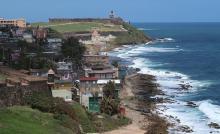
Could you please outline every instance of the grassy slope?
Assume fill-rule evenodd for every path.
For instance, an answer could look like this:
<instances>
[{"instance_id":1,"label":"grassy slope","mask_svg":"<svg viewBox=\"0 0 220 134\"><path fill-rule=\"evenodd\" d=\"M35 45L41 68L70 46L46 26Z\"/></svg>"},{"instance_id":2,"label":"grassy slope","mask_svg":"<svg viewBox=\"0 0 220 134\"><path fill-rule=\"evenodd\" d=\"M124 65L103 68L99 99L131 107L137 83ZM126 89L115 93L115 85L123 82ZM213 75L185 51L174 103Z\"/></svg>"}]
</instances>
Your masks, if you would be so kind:
<instances>
[{"instance_id":1,"label":"grassy slope","mask_svg":"<svg viewBox=\"0 0 220 134\"><path fill-rule=\"evenodd\" d=\"M80 104L76 103L73 105L73 109L76 114L77 118L79 121L79 122L82 126L84 132L94 132L96 131L92 123L92 122L89 117L85 110L84 110Z\"/></svg>"},{"instance_id":2,"label":"grassy slope","mask_svg":"<svg viewBox=\"0 0 220 134\"><path fill-rule=\"evenodd\" d=\"M36 23L32 23L32 26L36 27L36 26L40 25L38 26L45 27L49 27L61 33L70 32L89 32L94 29L97 29L101 31L120 31L122 30L120 25L114 25L110 26L100 22L81 22L65 23L54 23L42 22L38 22Z\"/></svg>"},{"instance_id":3,"label":"grassy slope","mask_svg":"<svg viewBox=\"0 0 220 134\"><path fill-rule=\"evenodd\" d=\"M125 23L124 22L123 26L127 31L128 29L128 32L120 35L117 37L113 44L118 45L132 44L145 43L151 40L150 38L146 36L144 32L139 30L133 26L129 24Z\"/></svg>"},{"instance_id":4,"label":"grassy slope","mask_svg":"<svg viewBox=\"0 0 220 134\"><path fill-rule=\"evenodd\" d=\"M131 122L130 119L126 118L116 118L114 119L107 115L102 115L103 118L98 118L98 116L96 115L92 115L86 112L80 105L76 103L76 104L73 105L74 112L77 113L76 115L79 120L80 125L81 124L84 131L84 132L88 133L101 132L113 130L118 128L118 127L126 125L130 123Z\"/></svg>"},{"instance_id":5,"label":"grassy slope","mask_svg":"<svg viewBox=\"0 0 220 134\"><path fill-rule=\"evenodd\" d=\"M24 107L17 106L9 108L0 110L0 134L63 134L61 133L70 134L74 133L70 130L72 129L67 128L60 124L64 124L64 123L58 120L54 119L52 114L44 113L41 112L37 110L34 110L28 107Z\"/></svg>"},{"instance_id":6,"label":"grassy slope","mask_svg":"<svg viewBox=\"0 0 220 134\"><path fill-rule=\"evenodd\" d=\"M130 119L124 118L114 119L109 116L105 115L101 115L104 117L102 118L98 118L97 115L92 115L88 113L84 110L80 104L76 103L75 102L72 106L74 113L76 113L77 119L78 119L78 123L74 122L68 116L64 116L61 119L59 115L59 121L57 118L55 119L53 114L45 113L30 108L26 106L16 106L4 109L0 109L0 134L64 134L69 134L76 133L78 124L81 124L83 131L87 133L101 132L108 131L115 129L116 129L121 126L126 125L130 123Z\"/></svg>"}]
</instances>

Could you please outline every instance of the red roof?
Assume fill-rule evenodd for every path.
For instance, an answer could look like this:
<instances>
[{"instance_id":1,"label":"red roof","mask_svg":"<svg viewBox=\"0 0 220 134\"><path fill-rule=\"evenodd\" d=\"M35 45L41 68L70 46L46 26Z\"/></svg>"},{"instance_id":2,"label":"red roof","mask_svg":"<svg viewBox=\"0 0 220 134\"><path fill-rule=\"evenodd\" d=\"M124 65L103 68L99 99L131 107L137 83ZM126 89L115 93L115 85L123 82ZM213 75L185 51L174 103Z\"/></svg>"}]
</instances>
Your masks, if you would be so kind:
<instances>
[{"instance_id":1,"label":"red roof","mask_svg":"<svg viewBox=\"0 0 220 134\"><path fill-rule=\"evenodd\" d=\"M98 79L94 77L82 77L81 76L80 81L97 81Z\"/></svg>"}]
</instances>

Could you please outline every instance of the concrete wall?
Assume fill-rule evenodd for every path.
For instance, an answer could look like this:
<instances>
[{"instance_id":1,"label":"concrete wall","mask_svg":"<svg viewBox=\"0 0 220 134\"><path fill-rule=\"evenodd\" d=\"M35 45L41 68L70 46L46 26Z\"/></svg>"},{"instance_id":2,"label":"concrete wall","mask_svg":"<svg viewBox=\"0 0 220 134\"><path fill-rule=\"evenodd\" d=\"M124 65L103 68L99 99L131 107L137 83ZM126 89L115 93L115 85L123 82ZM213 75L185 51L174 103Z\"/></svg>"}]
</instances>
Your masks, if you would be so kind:
<instances>
[{"instance_id":1,"label":"concrete wall","mask_svg":"<svg viewBox=\"0 0 220 134\"><path fill-rule=\"evenodd\" d=\"M52 96L50 95L52 94L49 88L48 87L46 82L42 82L42 83L35 84L27 86L8 87L0 87L0 107L9 106L17 105L21 105L25 104L25 98L31 95L35 92L37 93L41 93Z\"/></svg>"}]
</instances>

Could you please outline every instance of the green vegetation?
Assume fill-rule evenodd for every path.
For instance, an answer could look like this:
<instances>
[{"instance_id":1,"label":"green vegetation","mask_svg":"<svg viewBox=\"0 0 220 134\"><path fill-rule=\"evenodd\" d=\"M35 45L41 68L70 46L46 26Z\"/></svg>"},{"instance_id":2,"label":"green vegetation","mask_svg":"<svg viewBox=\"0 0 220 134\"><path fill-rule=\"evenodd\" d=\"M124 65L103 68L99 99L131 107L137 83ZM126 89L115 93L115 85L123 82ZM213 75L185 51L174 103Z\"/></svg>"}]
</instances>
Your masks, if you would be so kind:
<instances>
[{"instance_id":1,"label":"green vegetation","mask_svg":"<svg viewBox=\"0 0 220 134\"><path fill-rule=\"evenodd\" d=\"M119 127L130 124L131 122L131 120L125 117L119 117L115 116L114 118L108 115L103 114L101 117L101 118L98 116L93 116L92 120L93 122L94 127L95 125L96 131L97 132L101 132L110 131L118 128Z\"/></svg>"},{"instance_id":2,"label":"green vegetation","mask_svg":"<svg viewBox=\"0 0 220 134\"><path fill-rule=\"evenodd\" d=\"M120 126L129 124L130 120L126 118L114 118L114 120L111 116L107 115L101 115L104 117L99 119L97 115L91 115L93 114L87 112L79 103L68 104L61 99L59 98L54 98L38 94L34 94L34 95L27 99L28 104L33 108L36 109L40 110L40 111L54 114L54 118L62 121L66 121L68 119L72 122L77 122L78 126L80 124L84 132L89 133L99 132L108 131L114 129L115 129ZM66 123L65 127L71 128L68 123ZM77 125L74 126L77 128Z\"/></svg>"},{"instance_id":3,"label":"green vegetation","mask_svg":"<svg viewBox=\"0 0 220 134\"><path fill-rule=\"evenodd\" d=\"M145 43L151 39L147 37L144 32L141 31L131 25L127 23L124 23L123 26L127 31L128 29L128 32L123 32L125 33L118 35L113 44L118 45L132 44Z\"/></svg>"},{"instance_id":4,"label":"green vegetation","mask_svg":"<svg viewBox=\"0 0 220 134\"><path fill-rule=\"evenodd\" d=\"M116 91L116 87L115 83L110 81L111 82L109 82L104 86L103 91L103 95L104 97L101 103L101 112L105 113L112 116L113 115L118 114L119 104L120 106L120 101L117 96L116 93L117 93Z\"/></svg>"},{"instance_id":5,"label":"green vegetation","mask_svg":"<svg viewBox=\"0 0 220 134\"><path fill-rule=\"evenodd\" d=\"M4 81L6 78L7 77L3 74L0 74L0 81Z\"/></svg>"},{"instance_id":6,"label":"green vegetation","mask_svg":"<svg viewBox=\"0 0 220 134\"><path fill-rule=\"evenodd\" d=\"M81 124L84 131L84 132L88 133L101 132L108 131L116 129L121 126L127 125L131 123L131 120L127 118L123 117L117 117L113 118L110 116L105 114L99 115L92 114L85 111L85 109L79 104L77 103L71 106L73 107L75 113L77 113L76 115L79 120L80 125Z\"/></svg>"},{"instance_id":7,"label":"green vegetation","mask_svg":"<svg viewBox=\"0 0 220 134\"><path fill-rule=\"evenodd\" d=\"M111 23L107 24L100 22L78 22L62 23L58 23L60 22L55 23L43 22L39 22L37 23L32 23L32 26L35 27L39 26L42 27L47 27L52 29L61 33L72 32L91 32L91 30L98 29L100 31L107 31L105 32L112 31L121 31L123 30L120 25L116 25L112 24Z\"/></svg>"},{"instance_id":8,"label":"green vegetation","mask_svg":"<svg viewBox=\"0 0 220 134\"><path fill-rule=\"evenodd\" d=\"M73 37L68 38L67 41L66 39L62 45L61 50L62 48L62 54L66 57L67 57L71 58L74 63L78 66L80 66L82 61L83 55L86 49L85 46L83 46L80 42L79 44L79 40Z\"/></svg>"},{"instance_id":9,"label":"green vegetation","mask_svg":"<svg viewBox=\"0 0 220 134\"><path fill-rule=\"evenodd\" d=\"M77 112L76 117L77 117L80 124L81 124L84 131L84 132L88 132L93 133L91 132L96 132L95 128L94 128L92 120L90 118L90 114L86 112L86 111L80 104L76 103L73 105L72 106L73 110L76 114Z\"/></svg>"},{"instance_id":10,"label":"green vegetation","mask_svg":"<svg viewBox=\"0 0 220 134\"><path fill-rule=\"evenodd\" d=\"M62 38L62 34L51 28L48 28L48 38Z\"/></svg>"},{"instance_id":11,"label":"green vegetation","mask_svg":"<svg viewBox=\"0 0 220 134\"><path fill-rule=\"evenodd\" d=\"M58 120L54 118L52 114L47 113L43 113L37 110L32 109L28 107L20 106L16 106L12 107L3 109L0 109L0 134L64 134L62 133L69 134L73 134L78 132L77 128L73 128L77 125L75 122L71 121L67 118L63 118L62 120ZM71 126L71 128L65 127L67 126Z\"/></svg>"}]
</instances>

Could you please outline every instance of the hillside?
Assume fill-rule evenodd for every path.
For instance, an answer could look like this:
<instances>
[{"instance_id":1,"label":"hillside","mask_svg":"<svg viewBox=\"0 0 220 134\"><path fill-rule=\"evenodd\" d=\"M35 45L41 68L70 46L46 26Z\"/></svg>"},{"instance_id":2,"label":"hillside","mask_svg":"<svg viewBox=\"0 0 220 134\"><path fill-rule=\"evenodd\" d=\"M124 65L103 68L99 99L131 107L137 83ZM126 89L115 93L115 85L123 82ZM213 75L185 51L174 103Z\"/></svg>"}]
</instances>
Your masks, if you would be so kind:
<instances>
[{"instance_id":1,"label":"hillside","mask_svg":"<svg viewBox=\"0 0 220 134\"><path fill-rule=\"evenodd\" d=\"M99 116L90 114L79 104L78 103L74 103L73 105L72 103L72 110L75 114L76 119L78 120L74 120L67 115L63 114L64 115L55 114L44 112L42 112L36 109L33 109L27 106L17 106L1 109L0 110L0 134L76 134L85 132L86 133L91 133L109 131L115 129L116 129L121 126L126 125L130 123L130 120L126 118L117 118L119 119L114 118L114 119L109 116L105 115L99 115ZM79 128L80 125L82 128L82 132ZM101 116L103 118L98 117Z\"/></svg>"},{"instance_id":2,"label":"hillside","mask_svg":"<svg viewBox=\"0 0 220 134\"><path fill-rule=\"evenodd\" d=\"M36 22L38 23L34 23L30 24L34 27L38 27L37 26L41 27L45 27L50 28L57 31L61 33L74 32L89 32L95 29L99 29L97 30L104 32L121 31L125 31L121 25L115 25L111 23L107 23L97 22L71 22L67 23L57 22Z\"/></svg>"},{"instance_id":3,"label":"hillside","mask_svg":"<svg viewBox=\"0 0 220 134\"><path fill-rule=\"evenodd\" d=\"M128 32L126 32L117 36L117 37L113 44L118 45L133 44L145 43L151 40L151 38L147 36L146 36L144 32L139 30L130 24L126 23L124 23L123 26Z\"/></svg>"},{"instance_id":4,"label":"hillside","mask_svg":"<svg viewBox=\"0 0 220 134\"><path fill-rule=\"evenodd\" d=\"M40 111L29 108L31 107L18 106L14 106L16 107L12 107L0 110L0 134L63 134L61 133L69 134L73 134L78 131L78 129L74 127L78 125L73 121L67 118L62 120L58 120L53 117L53 114L40 112ZM65 126L72 126L72 128L69 128Z\"/></svg>"}]
</instances>

